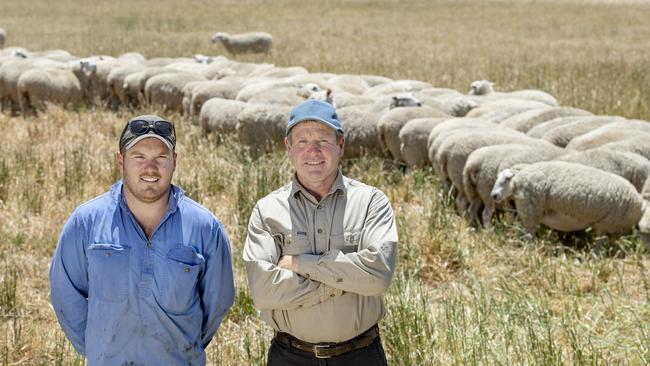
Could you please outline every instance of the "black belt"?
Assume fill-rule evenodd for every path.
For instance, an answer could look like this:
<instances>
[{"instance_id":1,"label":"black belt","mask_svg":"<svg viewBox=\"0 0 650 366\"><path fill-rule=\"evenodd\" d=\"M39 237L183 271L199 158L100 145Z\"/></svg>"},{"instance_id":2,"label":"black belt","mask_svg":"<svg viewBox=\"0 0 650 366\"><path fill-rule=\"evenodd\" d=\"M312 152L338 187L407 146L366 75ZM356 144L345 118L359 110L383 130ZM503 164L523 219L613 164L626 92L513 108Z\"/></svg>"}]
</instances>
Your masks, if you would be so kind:
<instances>
[{"instance_id":1,"label":"black belt","mask_svg":"<svg viewBox=\"0 0 650 366\"><path fill-rule=\"evenodd\" d=\"M354 350L360 349L369 346L379 335L379 330L377 324L353 339L339 343L311 343L303 341L287 333L276 332L275 339L284 344L306 352L313 353L316 358L328 358L338 356Z\"/></svg>"}]
</instances>

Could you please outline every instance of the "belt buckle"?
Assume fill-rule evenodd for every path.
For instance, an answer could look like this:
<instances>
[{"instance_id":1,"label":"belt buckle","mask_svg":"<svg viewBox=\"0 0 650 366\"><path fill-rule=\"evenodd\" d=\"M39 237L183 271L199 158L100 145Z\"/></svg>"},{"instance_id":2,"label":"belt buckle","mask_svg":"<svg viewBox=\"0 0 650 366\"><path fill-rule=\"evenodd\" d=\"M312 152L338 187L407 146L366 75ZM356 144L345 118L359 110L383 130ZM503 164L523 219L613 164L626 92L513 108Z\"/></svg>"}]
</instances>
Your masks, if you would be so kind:
<instances>
[{"instance_id":1,"label":"belt buckle","mask_svg":"<svg viewBox=\"0 0 650 366\"><path fill-rule=\"evenodd\" d=\"M320 352L322 350L326 350L331 348L331 345L325 344L317 344L315 345L314 346L314 354L316 358L321 359L327 359L333 357L330 355L321 355Z\"/></svg>"}]
</instances>

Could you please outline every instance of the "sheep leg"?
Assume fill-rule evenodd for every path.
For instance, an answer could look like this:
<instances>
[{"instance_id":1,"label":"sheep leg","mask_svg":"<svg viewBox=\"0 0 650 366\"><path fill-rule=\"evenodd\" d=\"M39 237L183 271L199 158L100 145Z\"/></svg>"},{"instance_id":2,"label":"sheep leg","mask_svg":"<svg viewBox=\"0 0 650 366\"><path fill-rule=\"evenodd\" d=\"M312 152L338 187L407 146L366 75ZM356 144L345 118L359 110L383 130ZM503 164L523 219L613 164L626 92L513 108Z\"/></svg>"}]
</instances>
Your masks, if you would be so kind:
<instances>
[{"instance_id":1,"label":"sheep leg","mask_svg":"<svg viewBox=\"0 0 650 366\"><path fill-rule=\"evenodd\" d=\"M496 208L492 205L488 204L484 206L482 213L482 223L484 228L487 229L492 229L491 219L493 214Z\"/></svg>"},{"instance_id":2,"label":"sheep leg","mask_svg":"<svg viewBox=\"0 0 650 366\"><path fill-rule=\"evenodd\" d=\"M515 200L516 210L521 221L523 225L530 234L534 236L534 234L541 220L543 209L540 205L533 202L521 200Z\"/></svg>"},{"instance_id":3,"label":"sheep leg","mask_svg":"<svg viewBox=\"0 0 650 366\"><path fill-rule=\"evenodd\" d=\"M594 248L593 252L596 257L600 256L600 253L602 248L602 244L606 242L608 238L606 235L602 235L597 237L596 236L594 243Z\"/></svg>"},{"instance_id":4,"label":"sheep leg","mask_svg":"<svg viewBox=\"0 0 650 366\"><path fill-rule=\"evenodd\" d=\"M455 200L455 202L456 208L458 213L462 216L464 215L467 209L468 205L467 199L464 194L465 193L459 192L458 193Z\"/></svg>"},{"instance_id":5,"label":"sheep leg","mask_svg":"<svg viewBox=\"0 0 650 366\"><path fill-rule=\"evenodd\" d=\"M467 210L467 218L469 222L472 227L479 227L480 221L479 223L478 214L481 209L482 201L478 198L476 198L471 201Z\"/></svg>"}]
</instances>

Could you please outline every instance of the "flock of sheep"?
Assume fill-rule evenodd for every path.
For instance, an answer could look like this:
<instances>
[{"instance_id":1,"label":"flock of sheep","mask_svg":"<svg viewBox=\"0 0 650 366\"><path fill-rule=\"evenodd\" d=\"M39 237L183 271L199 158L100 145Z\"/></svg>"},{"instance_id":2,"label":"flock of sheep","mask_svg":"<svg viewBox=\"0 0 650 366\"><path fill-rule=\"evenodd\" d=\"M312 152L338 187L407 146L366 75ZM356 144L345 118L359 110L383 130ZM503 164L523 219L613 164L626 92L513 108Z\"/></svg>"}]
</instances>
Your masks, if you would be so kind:
<instances>
[{"instance_id":1,"label":"flock of sheep","mask_svg":"<svg viewBox=\"0 0 650 366\"><path fill-rule=\"evenodd\" d=\"M594 115L588 111L559 105L552 95L539 90L495 91L492 84L484 79L472 82L468 94L416 80L393 80L382 76L321 73L311 73L303 67L277 67L273 65L238 62L222 57L145 58L140 53L127 53L116 57L106 56L76 57L63 50L36 52L14 47L0 50L0 99L4 113L27 115L37 113L51 103L72 107L101 105L112 109L157 106L169 112L180 112L205 132L234 136L253 151L267 151L279 147L291 108L306 98L321 99L335 104L344 127L346 140L345 157L375 156L398 161L409 167L433 166L439 179L449 187L458 211L475 227L490 227L494 212L514 204L517 217L532 235L541 223L558 231L576 231L592 228L597 235L596 249L608 235L630 233L636 228L639 238L650 247L650 122L614 116ZM222 42L231 53L247 52L246 42L237 43L228 34L216 33L212 40ZM253 41L248 52L270 52L271 37L267 38L268 49Z\"/></svg>"}]
</instances>

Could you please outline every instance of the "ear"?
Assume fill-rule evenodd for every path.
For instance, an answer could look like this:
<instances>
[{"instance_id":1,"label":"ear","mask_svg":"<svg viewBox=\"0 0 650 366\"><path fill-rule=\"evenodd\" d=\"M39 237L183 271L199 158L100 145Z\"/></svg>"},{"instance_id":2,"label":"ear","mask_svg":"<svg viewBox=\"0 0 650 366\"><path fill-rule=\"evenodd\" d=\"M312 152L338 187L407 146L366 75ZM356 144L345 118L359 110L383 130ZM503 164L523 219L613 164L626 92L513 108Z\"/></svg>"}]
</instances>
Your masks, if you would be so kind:
<instances>
[{"instance_id":1,"label":"ear","mask_svg":"<svg viewBox=\"0 0 650 366\"><path fill-rule=\"evenodd\" d=\"M123 173L124 161L124 157L118 150L115 154L116 162L119 168L121 173Z\"/></svg>"},{"instance_id":2,"label":"ear","mask_svg":"<svg viewBox=\"0 0 650 366\"><path fill-rule=\"evenodd\" d=\"M340 142L339 143L339 157L340 159L343 158L344 153L345 139L346 138L341 138Z\"/></svg>"},{"instance_id":3,"label":"ear","mask_svg":"<svg viewBox=\"0 0 650 366\"><path fill-rule=\"evenodd\" d=\"M287 150L287 153L290 153L291 151L291 146L289 142L288 137L285 137L284 140L284 144Z\"/></svg>"},{"instance_id":4,"label":"ear","mask_svg":"<svg viewBox=\"0 0 650 366\"><path fill-rule=\"evenodd\" d=\"M173 155L173 170L175 171L177 160L177 154L174 150Z\"/></svg>"}]
</instances>

